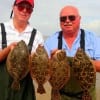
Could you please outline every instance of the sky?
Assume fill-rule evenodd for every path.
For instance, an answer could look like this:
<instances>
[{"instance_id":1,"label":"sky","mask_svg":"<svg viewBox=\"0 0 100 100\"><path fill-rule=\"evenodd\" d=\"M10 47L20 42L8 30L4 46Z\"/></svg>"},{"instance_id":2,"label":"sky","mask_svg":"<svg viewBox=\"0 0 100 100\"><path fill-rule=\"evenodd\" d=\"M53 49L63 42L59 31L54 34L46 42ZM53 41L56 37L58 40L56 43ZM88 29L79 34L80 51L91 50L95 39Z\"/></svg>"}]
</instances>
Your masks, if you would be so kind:
<instances>
[{"instance_id":1,"label":"sky","mask_svg":"<svg viewBox=\"0 0 100 100\"><path fill-rule=\"evenodd\" d=\"M81 17L81 28L83 28L87 30L91 31L98 36L100 36L100 0L35 0L35 5L34 10L31 16L30 20L29 20L33 27L37 29L44 35L51 35L57 31L61 30L60 29L59 22L59 15L60 11L63 7L67 5L71 5L76 6L79 10ZM10 17L10 12L11 14L12 7L14 0L0 0L0 22L2 22L9 21Z\"/></svg>"}]
</instances>

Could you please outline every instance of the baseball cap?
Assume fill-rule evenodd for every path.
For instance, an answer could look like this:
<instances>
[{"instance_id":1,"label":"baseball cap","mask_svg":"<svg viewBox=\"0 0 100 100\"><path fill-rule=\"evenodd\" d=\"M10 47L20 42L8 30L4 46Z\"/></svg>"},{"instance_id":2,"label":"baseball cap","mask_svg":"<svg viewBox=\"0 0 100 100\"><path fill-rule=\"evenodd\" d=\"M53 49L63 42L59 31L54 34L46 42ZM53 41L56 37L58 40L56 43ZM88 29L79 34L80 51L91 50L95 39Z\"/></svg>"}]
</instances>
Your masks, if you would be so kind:
<instances>
[{"instance_id":1,"label":"baseball cap","mask_svg":"<svg viewBox=\"0 0 100 100\"><path fill-rule=\"evenodd\" d=\"M26 2L28 2L33 8L34 6L34 0L15 0L15 3L18 4L25 1Z\"/></svg>"},{"instance_id":2,"label":"baseball cap","mask_svg":"<svg viewBox=\"0 0 100 100\"><path fill-rule=\"evenodd\" d=\"M26 2L28 2L34 9L34 0L15 0L14 5L17 4L18 4L25 1ZM10 18L12 18L13 10L11 12Z\"/></svg>"}]
</instances>

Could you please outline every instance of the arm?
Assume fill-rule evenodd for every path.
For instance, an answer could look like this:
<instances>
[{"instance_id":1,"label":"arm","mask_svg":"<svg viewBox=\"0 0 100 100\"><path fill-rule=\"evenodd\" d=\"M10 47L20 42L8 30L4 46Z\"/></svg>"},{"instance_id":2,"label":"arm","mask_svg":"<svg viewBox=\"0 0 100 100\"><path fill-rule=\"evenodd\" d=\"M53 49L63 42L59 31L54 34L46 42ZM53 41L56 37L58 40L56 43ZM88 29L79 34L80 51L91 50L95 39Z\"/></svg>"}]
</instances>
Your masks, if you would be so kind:
<instances>
[{"instance_id":1,"label":"arm","mask_svg":"<svg viewBox=\"0 0 100 100\"><path fill-rule=\"evenodd\" d=\"M4 60L7 56L10 51L11 50L15 47L17 43L13 42L15 43L13 43L7 47L2 50L0 50L0 62Z\"/></svg>"},{"instance_id":2,"label":"arm","mask_svg":"<svg viewBox=\"0 0 100 100\"><path fill-rule=\"evenodd\" d=\"M100 72L100 60L92 60L93 63L95 67L96 71L96 72Z\"/></svg>"},{"instance_id":3,"label":"arm","mask_svg":"<svg viewBox=\"0 0 100 100\"><path fill-rule=\"evenodd\" d=\"M7 56L10 50L10 46L7 46L9 47L2 49L4 50L0 50L0 62L4 60Z\"/></svg>"}]
</instances>

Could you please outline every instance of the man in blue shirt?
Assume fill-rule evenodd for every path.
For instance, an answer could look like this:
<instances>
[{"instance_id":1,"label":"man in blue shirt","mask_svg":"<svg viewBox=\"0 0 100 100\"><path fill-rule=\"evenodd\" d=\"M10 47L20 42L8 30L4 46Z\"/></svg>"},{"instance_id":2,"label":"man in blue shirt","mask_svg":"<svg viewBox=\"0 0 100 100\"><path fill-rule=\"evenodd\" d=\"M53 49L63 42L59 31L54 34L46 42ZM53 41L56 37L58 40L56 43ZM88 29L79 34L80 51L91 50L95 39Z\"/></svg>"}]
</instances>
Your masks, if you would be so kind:
<instances>
[{"instance_id":1,"label":"man in blue shirt","mask_svg":"<svg viewBox=\"0 0 100 100\"><path fill-rule=\"evenodd\" d=\"M100 50L96 40L97 40L97 37L91 32L81 29L80 28L80 23L81 17L77 8L69 5L70 6L66 6L63 8L62 9L60 13L60 23L61 31L59 31L54 34L45 41L45 47L47 51L49 56L50 56L53 51L59 49L64 49L66 52L67 56L72 57L74 57L76 53L78 48L83 48L86 53L91 59L94 65L97 72L100 72ZM61 100L81 100L81 98L77 98L82 94L82 91L80 87L78 82L77 81L74 76L74 74L71 70L71 74L70 79L66 85L62 88L60 93L61 95ZM91 97L92 95L92 100L96 100L95 90L95 86L92 86L90 90L89 90ZM72 71L72 66L71 69ZM82 34L83 33L85 34Z\"/></svg>"}]
</instances>

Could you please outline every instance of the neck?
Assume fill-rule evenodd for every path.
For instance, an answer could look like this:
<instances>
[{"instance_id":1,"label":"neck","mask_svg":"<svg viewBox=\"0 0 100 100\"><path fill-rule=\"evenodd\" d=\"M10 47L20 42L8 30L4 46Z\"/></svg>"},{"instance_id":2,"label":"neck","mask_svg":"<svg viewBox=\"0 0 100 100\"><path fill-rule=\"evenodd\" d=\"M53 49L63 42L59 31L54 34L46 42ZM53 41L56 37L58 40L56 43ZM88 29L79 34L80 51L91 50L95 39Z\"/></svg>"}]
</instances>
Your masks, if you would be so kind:
<instances>
[{"instance_id":1,"label":"neck","mask_svg":"<svg viewBox=\"0 0 100 100\"><path fill-rule=\"evenodd\" d=\"M78 31L74 32L63 32L64 39L65 38L76 38L76 37L78 33Z\"/></svg>"},{"instance_id":2,"label":"neck","mask_svg":"<svg viewBox=\"0 0 100 100\"><path fill-rule=\"evenodd\" d=\"M76 39L78 32L79 31L75 32L68 32L70 33L66 32L68 33L63 32L63 36L69 48L71 49L72 46L75 39Z\"/></svg>"},{"instance_id":3,"label":"neck","mask_svg":"<svg viewBox=\"0 0 100 100\"><path fill-rule=\"evenodd\" d=\"M21 22L14 19L13 20L14 27L18 30L19 34L20 33L25 30L26 27L28 23L26 22Z\"/></svg>"}]
</instances>

